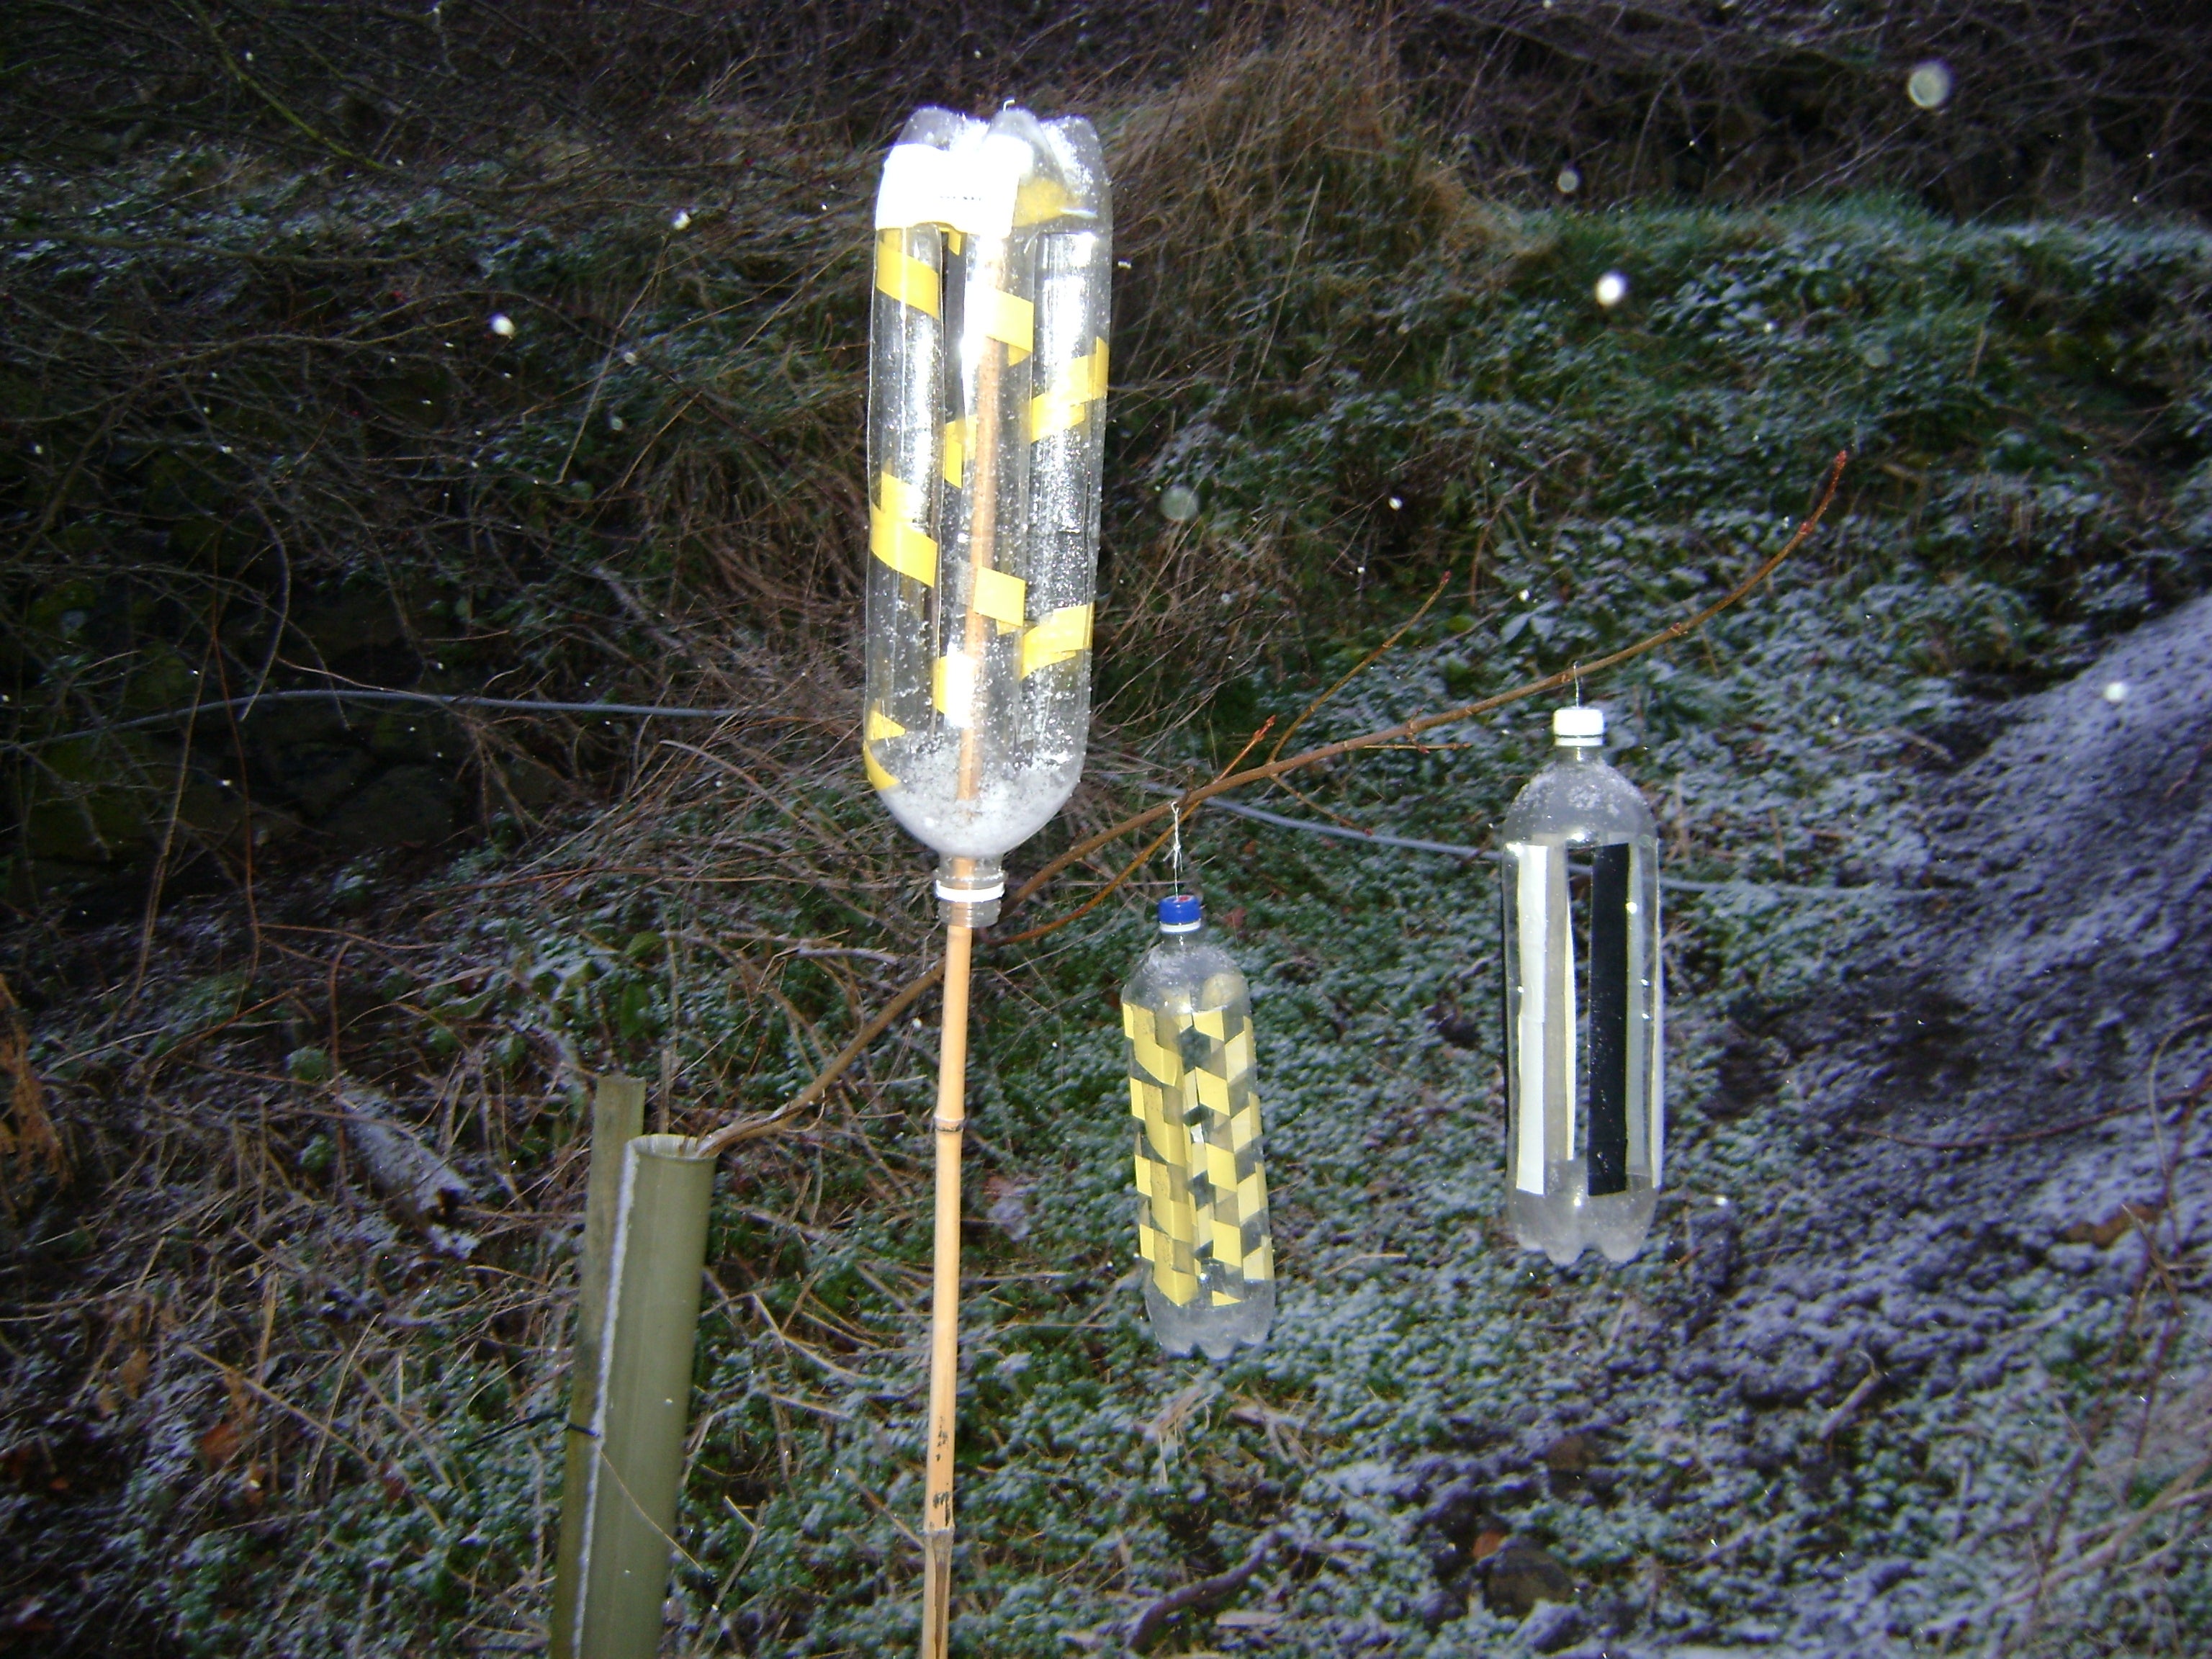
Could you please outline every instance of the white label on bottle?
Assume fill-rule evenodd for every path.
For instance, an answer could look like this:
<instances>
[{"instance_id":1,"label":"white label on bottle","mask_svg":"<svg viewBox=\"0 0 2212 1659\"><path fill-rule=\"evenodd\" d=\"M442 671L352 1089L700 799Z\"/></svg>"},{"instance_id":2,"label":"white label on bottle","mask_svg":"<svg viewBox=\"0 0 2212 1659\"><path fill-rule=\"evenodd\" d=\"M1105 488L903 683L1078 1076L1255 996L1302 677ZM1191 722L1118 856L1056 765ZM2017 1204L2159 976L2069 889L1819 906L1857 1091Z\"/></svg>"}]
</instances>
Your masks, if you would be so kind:
<instances>
[{"instance_id":1,"label":"white label on bottle","mask_svg":"<svg viewBox=\"0 0 2212 1659\"><path fill-rule=\"evenodd\" d=\"M1519 1092L1515 1184L1518 1189L1541 1196L1546 1189L1547 1156L1545 1003L1550 977L1549 863L1553 849L1540 844L1516 843L1510 848L1516 874L1519 996L1515 1048Z\"/></svg>"}]
</instances>

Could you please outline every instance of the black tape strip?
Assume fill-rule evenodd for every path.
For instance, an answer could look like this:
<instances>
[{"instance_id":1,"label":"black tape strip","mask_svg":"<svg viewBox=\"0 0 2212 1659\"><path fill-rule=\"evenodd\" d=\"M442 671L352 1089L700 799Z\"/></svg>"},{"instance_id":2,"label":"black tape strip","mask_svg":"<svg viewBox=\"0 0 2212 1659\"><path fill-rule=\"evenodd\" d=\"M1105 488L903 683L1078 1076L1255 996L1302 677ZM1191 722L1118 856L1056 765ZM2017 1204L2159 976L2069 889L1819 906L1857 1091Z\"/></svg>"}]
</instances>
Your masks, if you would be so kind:
<instances>
[{"instance_id":1,"label":"black tape strip","mask_svg":"<svg viewBox=\"0 0 2212 1659\"><path fill-rule=\"evenodd\" d=\"M1501 866L1498 880L1498 1003L1499 1019L1499 1054L1505 1074L1505 1094L1509 1103L1516 1073L1516 1034L1512 1015L1510 979L1507 964L1508 943L1512 931L1512 918L1508 898L1510 885L1516 878L1515 862L1510 854ZM1508 1166L1507 1138L1501 1134L1498 1165L1502 1171ZM1511 1115L1510 1103L1506 1113L1510 1127Z\"/></svg>"},{"instance_id":2,"label":"black tape strip","mask_svg":"<svg viewBox=\"0 0 2212 1659\"><path fill-rule=\"evenodd\" d=\"M1626 843L1600 847L1594 851L1590 905L1589 1059L1590 1083L1587 1170L1589 1192L1595 1196L1626 1191L1627 1134L1629 921L1631 848Z\"/></svg>"}]
</instances>

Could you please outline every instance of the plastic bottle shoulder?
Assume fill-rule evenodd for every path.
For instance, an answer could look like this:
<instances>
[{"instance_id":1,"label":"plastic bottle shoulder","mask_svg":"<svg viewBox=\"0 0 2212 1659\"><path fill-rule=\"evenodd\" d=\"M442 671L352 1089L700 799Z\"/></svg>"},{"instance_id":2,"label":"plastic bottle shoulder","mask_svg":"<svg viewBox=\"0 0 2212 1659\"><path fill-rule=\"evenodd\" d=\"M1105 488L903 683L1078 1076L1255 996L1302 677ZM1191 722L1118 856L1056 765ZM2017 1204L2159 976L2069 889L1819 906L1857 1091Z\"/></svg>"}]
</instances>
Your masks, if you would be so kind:
<instances>
[{"instance_id":1,"label":"plastic bottle shoulder","mask_svg":"<svg viewBox=\"0 0 2212 1659\"><path fill-rule=\"evenodd\" d=\"M1617 769L1595 757L1565 755L1538 773L1516 796L1501 823L1501 838L1507 842L1540 840L1581 843L1602 843L1654 836L1656 830L1655 817L1638 788Z\"/></svg>"},{"instance_id":2,"label":"plastic bottle shoulder","mask_svg":"<svg viewBox=\"0 0 2212 1659\"><path fill-rule=\"evenodd\" d=\"M1124 990L1124 1000L1142 1006L1184 1012L1225 1006L1249 995L1247 985L1231 955L1203 935L1164 937L1150 950Z\"/></svg>"}]
</instances>

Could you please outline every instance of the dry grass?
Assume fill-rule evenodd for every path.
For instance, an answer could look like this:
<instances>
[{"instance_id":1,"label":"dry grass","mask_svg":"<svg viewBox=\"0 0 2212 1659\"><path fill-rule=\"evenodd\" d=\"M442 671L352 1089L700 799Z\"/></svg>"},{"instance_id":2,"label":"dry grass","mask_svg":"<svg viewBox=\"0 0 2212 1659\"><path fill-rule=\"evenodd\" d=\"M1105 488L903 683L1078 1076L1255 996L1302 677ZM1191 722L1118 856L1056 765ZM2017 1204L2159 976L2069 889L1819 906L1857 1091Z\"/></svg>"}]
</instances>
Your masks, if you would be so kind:
<instances>
[{"instance_id":1,"label":"dry grass","mask_svg":"<svg viewBox=\"0 0 2212 1659\"><path fill-rule=\"evenodd\" d=\"M578 1208L582 1089L599 1066L638 1069L677 1128L775 1109L915 970L932 930L917 854L851 786L848 631L856 600L866 152L761 116L719 84L671 94L672 159L615 141L574 110L428 214L415 182L291 171L237 136L167 158L135 151L97 184L50 174L24 193L59 234L13 296L27 328L9 368L39 455L3 483L36 530L6 577L19 738L223 690L313 683L320 669L441 688L619 695L744 710L718 728L456 716L466 777L501 849L455 868L397 854L342 866L286 852L283 814L205 786L244 750L236 727L106 746L64 770L23 755L16 789L161 838L166 874L103 926L28 914L10 944L38 969L39 1076L0 1033L15 1101L20 1231L7 1303L6 1522L68 1494L63 1524L11 1528L17 1627L68 1649L291 1652L405 1641L487 1646L526 1640L544 1604L567 1290L564 1226ZM1367 526L1300 501L1267 516L1162 520L1152 489L1212 396L1244 397L1289 422L1332 375L1395 362L1388 301L1431 277L1480 289L1544 252L1509 210L1470 199L1388 38L1342 18L1231 33L1176 86L1122 91L1109 121L1122 210L1106 718L1097 771L1141 772L1154 741L1258 665L1297 665L1307 629L1340 635L1362 618ZM890 1231L919 1215L920 1149L905 1133L929 1057L903 1029L823 1098L818 1119L747 1149L730 1189L747 1261L772 1288L787 1249L864 1216ZM480 1196L472 1259L442 1258L364 1190L305 1055L386 1085ZM836 1366L895 1350L906 1327L849 1318L800 1293L777 1339ZM796 1434L785 1401L717 1480L745 1503L791 1483ZM349 587L390 602L394 635L349 657L312 630L309 600ZM2074 1583L2144 1553L2116 1530L2081 1534L2043 1565ZM1121 817L1114 788L1091 785L1030 854L1042 860ZM37 1167L24 1079L48 1090L76 1178ZM569 795L526 805L514 781L525 756L557 769ZM718 1342L759 1339L749 1287L732 1285ZM1401 561L1421 585L1464 549L1429 541ZM485 333L495 309L521 325L512 350Z\"/></svg>"}]
</instances>

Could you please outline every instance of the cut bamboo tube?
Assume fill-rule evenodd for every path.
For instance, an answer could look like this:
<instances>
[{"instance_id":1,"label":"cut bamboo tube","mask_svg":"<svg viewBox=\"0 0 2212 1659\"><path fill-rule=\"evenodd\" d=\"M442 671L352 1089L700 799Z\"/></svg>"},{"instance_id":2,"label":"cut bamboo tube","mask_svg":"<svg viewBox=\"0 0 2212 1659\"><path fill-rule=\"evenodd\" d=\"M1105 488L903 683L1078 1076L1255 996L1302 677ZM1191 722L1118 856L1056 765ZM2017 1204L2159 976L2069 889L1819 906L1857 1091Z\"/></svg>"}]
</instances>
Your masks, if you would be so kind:
<instances>
[{"instance_id":1,"label":"cut bamboo tube","mask_svg":"<svg viewBox=\"0 0 2212 1659\"><path fill-rule=\"evenodd\" d=\"M689 1136L654 1134L635 1137L626 1147L615 1212L592 1416L580 1433L590 1451L581 1495L583 1524L567 1620L553 1638L574 1659L652 1659L659 1644L684 1457L684 1443L714 1164Z\"/></svg>"},{"instance_id":2,"label":"cut bamboo tube","mask_svg":"<svg viewBox=\"0 0 2212 1659\"><path fill-rule=\"evenodd\" d=\"M646 1090L641 1079L606 1074L599 1079L593 1109L584 1230L579 1246L579 1291L568 1412L550 1651L552 1659L583 1659L574 1647L574 1616L580 1586L576 1568L585 1529L584 1495L589 1479L594 1444L589 1435L597 1399L610 1258L626 1146L641 1132Z\"/></svg>"}]
</instances>

